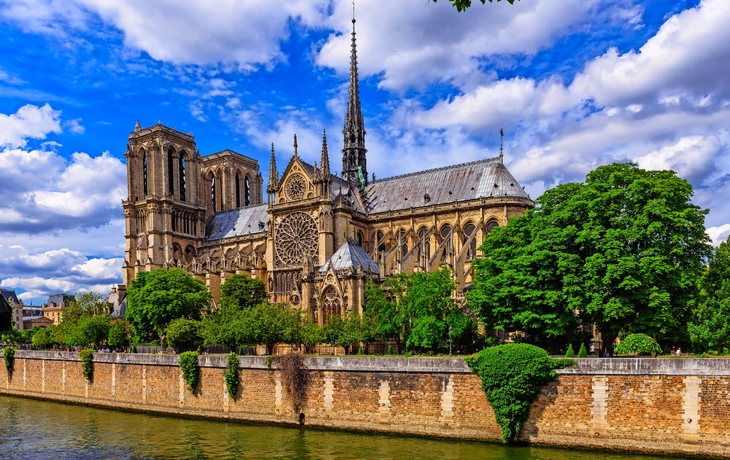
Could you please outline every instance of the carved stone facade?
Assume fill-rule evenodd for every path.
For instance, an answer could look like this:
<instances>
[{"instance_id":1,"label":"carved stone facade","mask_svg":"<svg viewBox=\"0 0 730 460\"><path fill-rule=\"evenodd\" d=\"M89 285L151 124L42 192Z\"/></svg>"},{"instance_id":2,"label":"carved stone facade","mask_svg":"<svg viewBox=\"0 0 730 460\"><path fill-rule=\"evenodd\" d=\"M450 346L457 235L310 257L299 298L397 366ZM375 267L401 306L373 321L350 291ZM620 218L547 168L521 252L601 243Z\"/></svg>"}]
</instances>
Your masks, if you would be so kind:
<instances>
[{"instance_id":1,"label":"carved stone facade","mask_svg":"<svg viewBox=\"0 0 730 460\"><path fill-rule=\"evenodd\" d=\"M266 191L268 200L263 203L263 181L257 161L228 150L201 158L192 136L161 125L142 130L138 123L130 137L127 152L129 198L124 203L127 245L123 278L126 285L141 271L178 265L205 282L216 299L222 283L234 273L264 279L273 302L286 302L305 311L322 325L330 315L345 315L349 311L363 312L364 288L368 279L379 279L401 272L432 271L445 264L452 269L458 286L454 296L461 297L473 278L471 263L485 234L535 205L503 164L503 156L378 180L367 180L365 129L359 98L354 26L353 22L350 92L343 132L342 177L331 173L326 132L323 136L320 162L310 165L298 156L296 135L293 154L282 174L278 174L273 143Z\"/></svg>"}]
</instances>

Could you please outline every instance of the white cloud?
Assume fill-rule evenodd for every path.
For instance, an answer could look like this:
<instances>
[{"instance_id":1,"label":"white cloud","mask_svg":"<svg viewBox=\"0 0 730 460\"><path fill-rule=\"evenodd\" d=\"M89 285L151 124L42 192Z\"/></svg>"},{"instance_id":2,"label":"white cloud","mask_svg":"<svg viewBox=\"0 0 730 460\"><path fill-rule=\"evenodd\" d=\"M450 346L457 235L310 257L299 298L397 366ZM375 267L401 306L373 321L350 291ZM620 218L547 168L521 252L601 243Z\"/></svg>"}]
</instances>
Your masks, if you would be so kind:
<instances>
[{"instance_id":1,"label":"white cloud","mask_svg":"<svg viewBox=\"0 0 730 460\"><path fill-rule=\"evenodd\" d=\"M726 241L730 238L730 223L719 226L707 228L706 231L707 235L710 237L714 246L718 246L722 243Z\"/></svg>"},{"instance_id":2,"label":"white cloud","mask_svg":"<svg viewBox=\"0 0 730 460\"><path fill-rule=\"evenodd\" d=\"M29 104L18 109L15 114L0 114L0 146L19 147L26 146L28 138L43 139L50 133L61 133L60 118L61 112L52 109L50 105L46 104L41 107Z\"/></svg>"},{"instance_id":3,"label":"white cloud","mask_svg":"<svg viewBox=\"0 0 730 460\"><path fill-rule=\"evenodd\" d=\"M504 2L484 8L473 8L464 14L457 14L448 1L430 3L419 0L375 0L357 5L357 34L362 38L357 42L360 73L365 76L383 73L380 85L384 88L402 90L415 86L422 89L428 84L445 80L463 87L475 75L480 75L481 58L485 56L495 58L512 55L532 55L551 46L556 39L585 23L601 2L597 0L564 0L557 2L538 0L511 5ZM338 32L328 38L315 60L320 65L335 68L341 75L349 72L351 4L347 2L335 2L333 14L327 19L327 25Z\"/></svg>"},{"instance_id":4,"label":"white cloud","mask_svg":"<svg viewBox=\"0 0 730 460\"><path fill-rule=\"evenodd\" d=\"M689 136L680 138L676 143L654 151L646 155L633 158L642 168L656 170L670 169L676 171L679 176L699 184L715 170L714 159L721 154L723 148L718 137Z\"/></svg>"}]
</instances>

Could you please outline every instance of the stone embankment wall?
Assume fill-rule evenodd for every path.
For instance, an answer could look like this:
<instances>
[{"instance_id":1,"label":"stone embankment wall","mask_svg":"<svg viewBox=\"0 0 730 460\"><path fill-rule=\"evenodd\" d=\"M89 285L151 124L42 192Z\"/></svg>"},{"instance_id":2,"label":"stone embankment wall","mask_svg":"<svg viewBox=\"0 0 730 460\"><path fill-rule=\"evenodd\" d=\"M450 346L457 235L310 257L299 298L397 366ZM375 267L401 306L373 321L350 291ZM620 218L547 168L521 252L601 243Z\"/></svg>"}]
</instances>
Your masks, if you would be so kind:
<instances>
[{"instance_id":1,"label":"stone embankment wall","mask_svg":"<svg viewBox=\"0 0 730 460\"><path fill-rule=\"evenodd\" d=\"M186 388L175 355L95 354L92 384L85 382L77 353L16 351L12 375L0 364L0 393L140 411L245 421L298 424L302 418L305 425L445 437L499 440L501 433L478 380L461 359L433 358L308 358L310 378L305 406L295 414L291 408L280 370L267 368L265 357L239 357L240 388L234 399L228 396L223 379L226 355L200 356L201 380L194 395ZM577 359L578 365L560 371L559 379L545 386L532 406L530 415L521 439L533 443L704 455L730 456L730 359Z\"/></svg>"}]
</instances>

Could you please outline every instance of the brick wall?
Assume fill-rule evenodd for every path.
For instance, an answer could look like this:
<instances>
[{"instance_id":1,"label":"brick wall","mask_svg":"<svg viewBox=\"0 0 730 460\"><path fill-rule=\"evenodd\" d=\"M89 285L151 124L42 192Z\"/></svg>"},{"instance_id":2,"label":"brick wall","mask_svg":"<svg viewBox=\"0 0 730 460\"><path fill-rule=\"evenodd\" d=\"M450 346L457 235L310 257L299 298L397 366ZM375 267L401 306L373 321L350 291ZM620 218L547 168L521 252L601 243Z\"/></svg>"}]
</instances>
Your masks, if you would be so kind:
<instances>
[{"instance_id":1,"label":"brick wall","mask_svg":"<svg viewBox=\"0 0 730 460\"><path fill-rule=\"evenodd\" d=\"M531 443L707 455L730 456L730 360L652 359L578 359L578 365L561 371L558 380L544 386L534 403L521 439ZM90 385L83 378L78 353L16 351L13 374L0 365L0 393L143 411L234 420L292 424L299 423L300 414L292 411L279 370L267 368L265 358L239 356L239 373L241 384L234 399L226 393L224 384L225 356L200 356L201 380L194 395L186 388L174 355L95 354L94 359L94 379ZM459 438L498 440L501 433L477 376L459 359L343 358L309 358L310 380L305 404L301 411L305 425Z\"/></svg>"}]
</instances>

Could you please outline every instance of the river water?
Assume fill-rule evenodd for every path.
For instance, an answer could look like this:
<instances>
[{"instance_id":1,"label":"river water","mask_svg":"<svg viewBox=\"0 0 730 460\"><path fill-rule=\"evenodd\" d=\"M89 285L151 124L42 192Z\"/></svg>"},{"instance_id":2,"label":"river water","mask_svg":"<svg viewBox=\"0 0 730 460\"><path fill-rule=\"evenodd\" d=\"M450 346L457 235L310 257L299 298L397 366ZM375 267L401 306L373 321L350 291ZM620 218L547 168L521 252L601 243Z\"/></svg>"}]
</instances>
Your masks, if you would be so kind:
<instances>
[{"instance_id":1,"label":"river water","mask_svg":"<svg viewBox=\"0 0 730 460\"><path fill-rule=\"evenodd\" d=\"M663 457L537 447L506 447L498 444L479 442L436 440L412 437L346 432L318 429L255 425L241 423L186 419L126 412L6 396L0 396L0 459L45 459L54 460L77 459L310 459L493 459L526 460L651 460Z\"/></svg>"}]
</instances>

